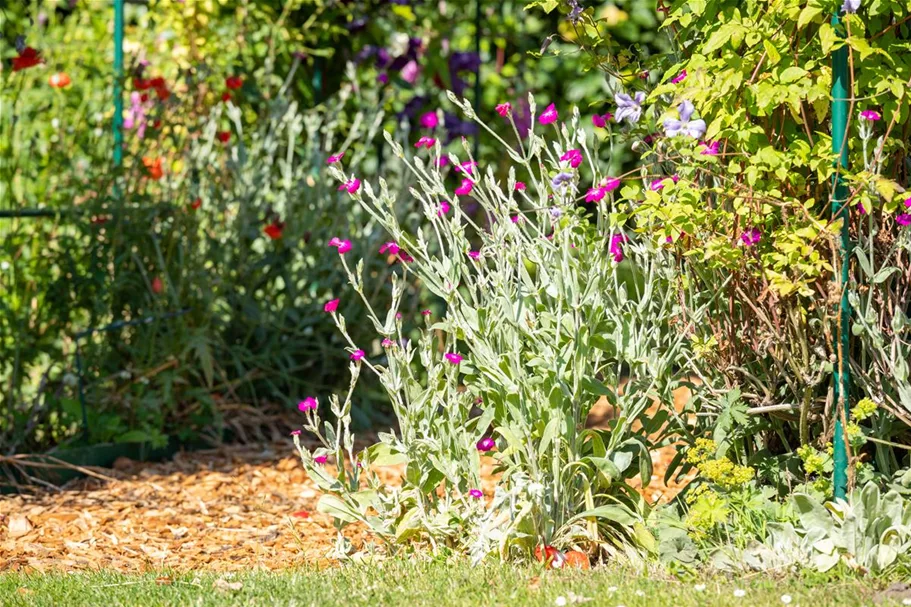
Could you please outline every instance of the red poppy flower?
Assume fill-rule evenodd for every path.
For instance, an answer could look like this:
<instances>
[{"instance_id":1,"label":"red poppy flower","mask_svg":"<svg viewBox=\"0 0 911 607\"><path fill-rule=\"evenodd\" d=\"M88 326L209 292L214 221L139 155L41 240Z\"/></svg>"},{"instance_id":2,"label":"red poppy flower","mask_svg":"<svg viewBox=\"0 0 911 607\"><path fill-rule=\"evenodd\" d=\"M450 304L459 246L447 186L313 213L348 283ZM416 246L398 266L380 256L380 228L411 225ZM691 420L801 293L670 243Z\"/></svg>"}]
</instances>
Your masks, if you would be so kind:
<instances>
[{"instance_id":1,"label":"red poppy flower","mask_svg":"<svg viewBox=\"0 0 911 607\"><path fill-rule=\"evenodd\" d=\"M227 102L231 100L232 98L230 93L226 91L222 94L221 99L223 102Z\"/></svg>"},{"instance_id":2,"label":"red poppy flower","mask_svg":"<svg viewBox=\"0 0 911 607\"><path fill-rule=\"evenodd\" d=\"M69 76L64 72L58 72L50 76L48 81L49 85L53 88L63 88L68 86L71 84L71 80Z\"/></svg>"},{"instance_id":3,"label":"red poppy flower","mask_svg":"<svg viewBox=\"0 0 911 607\"><path fill-rule=\"evenodd\" d=\"M217 138L223 143L228 143L230 139L231 134L230 131L221 131L217 132Z\"/></svg>"},{"instance_id":4,"label":"red poppy flower","mask_svg":"<svg viewBox=\"0 0 911 607\"><path fill-rule=\"evenodd\" d=\"M152 86L151 80L138 78L133 78L133 85L135 89L141 91L146 90L153 87Z\"/></svg>"},{"instance_id":5,"label":"red poppy flower","mask_svg":"<svg viewBox=\"0 0 911 607\"><path fill-rule=\"evenodd\" d=\"M158 180L163 176L162 163L161 157L153 159L149 157L143 157L142 161L147 171L149 177L154 180Z\"/></svg>"},{"instance_id":6,"label":"red poppy flower","mask_svg":"<svg viewBox=\"0 0 911 607\"><path fill-rule=\"evenodd\" d=\"M200 208L202 203L201 199L200 198L196 198L190 205L190 206L192 210L196 210Z\"/></svg>"},{"instance_id":7,"label":"red poppy flower","mask_svg":"<svg viewBox=\"0 0 911 607\"><path fill-rule=\"evenodd\" d=\"M280 239L282 236L282 232L286 224L275 219L272 223L264 227L264 232L269 238L273 240Z\"/></svg>"},{"instance_id":8,"label":"red poppy flower","mask_svg":"<svg viewBox=\"0 0 911 607\"><path fill-rule=\"evenodd\" d=\"M12 61L12 68L14 72L26 69L40 64L44 62L43 58L41 57L40 52L31 47L25 47Z\"/></svg>"},{"instance_id":9,"label":"red poppy flower","mask_svg":"<svg viewBox=\"0 0 911 607\"><path fill-rule=\"evenodd\" d=\"M242 78L238 76L231 76L225 79L225 83L228 89L235 90L241 88L243 84Z\"/></svg>"},{"instance_id":10,"label":"red poppy flower","mask_svg":"<svg viewBox=\"0 0 911 607\"><path fill-rule=\"evenodd\" d=\"M163 291L164 287L161 278L156 276L152 279L151 284L151 288L154 294L159 294Z\"/></svg>"},{"instance_id":11,"label":"red poppy flower","mask_svg":"<svg viewBox=\"0 0 911 607\"><path fill-rule=\"evenodd\" d=\"M165 87L157 87L155 90L158 97L160 101L167 101L172 93Z\"/></svg>"},{"instance_id":12,"label":"red poppy flower","mask_svg":"<svg viewBox=\"0 0 911 607\"><path fill-rule=\"evenodd\" d=\"M150 80L149 83L153 88L159 88L166 87L166 83L163 77L157 77Z\"/></svg>"}]
</instances>

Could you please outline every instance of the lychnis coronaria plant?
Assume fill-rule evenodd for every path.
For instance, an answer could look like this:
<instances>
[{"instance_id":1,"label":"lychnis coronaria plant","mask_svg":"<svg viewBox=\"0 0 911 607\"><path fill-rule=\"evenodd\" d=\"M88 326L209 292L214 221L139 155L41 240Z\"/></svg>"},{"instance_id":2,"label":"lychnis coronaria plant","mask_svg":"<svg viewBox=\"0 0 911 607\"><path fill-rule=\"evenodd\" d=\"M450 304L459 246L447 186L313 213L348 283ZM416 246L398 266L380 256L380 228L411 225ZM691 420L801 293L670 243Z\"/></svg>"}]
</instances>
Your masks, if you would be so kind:
<instances>
[{"instance_id":1,"label":"lychnis coronaria plant","mask_svg":"<svg viewBox=\"0 0 911 607\"><path fill-rule=\"evenodd\" d=\"M363 301L382 348L369 354L349 337L352 385L364 370L377 374L390 399L399 426L366 450L356 451L350 429L351 392L344 400L330 398L333 423L319 418L316 401L305 407L306 427L323 445L314 451L299 446L305 468L325 493L319 505L342 525L359 520L392 549L409 541L454 549L479 560L492 553L504 558L522 557L541 544L596 552L628 545L640 512L640 498L623 481L637 475L647 484L651 474L650 450L666 432L684 429L673 410L652 404L672 402L671 392L679 385L697 315L681 317L674 293L675 265L664 244L621 230L612 214L620 179L600 172L589 126L581 125L577 111L566 121L552 103L536 118L536 127L523 142L517 135L509 102L497 105L498 123L493 128L480 121L469 104L451 95L452 102L500 143L512 166L504 177L470 156L449 155L445 164L440 142L421 137L412 155L387 136L394 151L407 165L418 185L405 192L391 191L384 180L363 183L339 161L332 172L355 205L361 205L390 234L381 251L369 250L341 235L328 244L337 248L354 293ZM401 268L392 281L392 309L380 313L362 287L362 262L350 263L352 257L381 254L396 256ZM446 305L441 317L398 309L403 285L416 280ZM604 397L616 412L607 428L585 427L591 406ZM399 222L400 206L421 208L423 222L414 229ZM401 466L401 484L387 484L376 473L377 466ZM334 299L324 306L346 339L349 331ZM418 339L407 339L411 317L422 319ZM512 145L500 136L511 130Z\"/></svg>"}]
</instances>

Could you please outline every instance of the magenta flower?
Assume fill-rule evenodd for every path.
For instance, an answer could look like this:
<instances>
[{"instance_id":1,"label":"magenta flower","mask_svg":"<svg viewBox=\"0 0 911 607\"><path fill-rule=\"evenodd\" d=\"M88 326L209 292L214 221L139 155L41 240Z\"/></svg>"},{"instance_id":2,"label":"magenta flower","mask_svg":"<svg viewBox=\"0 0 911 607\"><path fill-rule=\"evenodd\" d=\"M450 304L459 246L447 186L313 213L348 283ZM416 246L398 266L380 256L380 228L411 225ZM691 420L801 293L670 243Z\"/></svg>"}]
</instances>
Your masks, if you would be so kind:
<instances>
[{"instance_id":1,"label":"magenta flower","mask_svg":"<svg viewBox=\"0 0 911 607\"><path fill-rule=\"evenodd\" d=\"M327 463L328 459L329 458L325 455L314 456L314 462L317 464L322 465Z\"/></svg>"},{"instance_id":2,"label":"magenta flower","mask_svg":"<svg viewBox=\"0 0 911 607\"><path fill-rule=\"evenodd\" d=\"M353 194L357 192L360 186L361 182L358 178L353 178L343 183L338 187L338 191L346 191L351 194Z\"/></svg>"},{"instance_id":3,"label":"magenta flower","mask_svg":"<svg viewBox=\"0 0 911 607\"><path fill-rule=\"evenodd\" d=\"M431 314L431 310L427 309L425 309L421 311L421 315L426 316L430 316Z\"/></svg>"},{"instance_id":4,"label":"magenta flower","mask_svg":"<svg viewBox=\"0 0 911 607\"><path fill-rule=\"evenodd\" d=\"M670 178L676 184L679 180L679 175L674 175L670 177L661 177L654 180L650 183L650 189L653 191L659 191L664 188L664 180Z\"/></svg>"},{"instance_id":5,"label":"magenta flower","mask_svg":"<svg viewBox=\"0 0 911 607\"><path fill-rule=\"evenodd\" d=\"M476 445L478 451L484 452L488 452L496 448L496 444L493 438L489 437L485 437L480 440Z\"/></svg>"},{"instance_id":6,"label":"magenta flower","mask_svg":"<svg viewBox=\"0 0 911 607\"><path fill-rule=\"evenodd\" d=\"M439 120L437 113L435 112L429 112L422 114L420 118L420 122L421 126L428 129L432 129L438 126Z\"/></svg>"},{"instance_id":7,"label":"magenta flower","mask_svg":"<svg viewBox=\"0 0 911 607\"><path fill-rule=\"evenodd\" d=\"M318 407L318 402L316 398L311 396L308 396L302 401L298 403L298 409L303 412L310 410L316 410Z\"/></svg>"},{"instance_id":8,"label":"magenta flower","mask_svg":"<svg viewBox=\"0 0 911 607\"><path fill-rule=\"evenodd\" d=\"M545 125L553 123L557 121L559 117L555 106L552 102L539 117L538 120L540 124Z\"/></svg>"},{"instance_id":9,"label":"magenta flower","mask_svg":"<svg viewBox=\"0 0 911 607\"><path fill-rule=\"evenodd\" d=\"M327 302L324 306L324 312L331 313L336 311L338 307L340 301L339 299L335 299Z\"/></svg>"},{"instance_id":10,"label":"magenta flower","mask_svg":"<svg viewBox=\"0 0 911 607\"><path fill-rule=\"evenodd\" d=\"M497 105L495 109L498 114L502 117L508 117L511 111L511 105L508 101Z\"/></svg>"},{"instance_id":11,"label":"magenta flower","mask_svg":"<svg viewBox=\"0 0 911 607\"><path fill-rule=\"evenodd\" d=\"M905 207L911 208L911 197L905 199L904 204Z\"/></svg>"},{"instance_id":12,"label":"magenta flower","mask_svg":"<svg viewBox=\"0 0 911 607\"><path fill-rule=\"evenodd\" d=\"M400 248L395 241L391 241L383 244L379 249L379 253L382 254L388 253L392 255L396 255L400 252Z\"/></svg>"},{"instance_id":13,"label":"magenta flower","mask_svg":"<svg viewBox=\"0 0 911 607\"><path fill-rule=\"evenodd\" d=\"M447 361L453 365L457 365L462 362L463 358L460 354L449 352L444 355L444 357Z\"/></svg>"},{"instance_id":14,"label":"magenta flower","mask_svg":"<svg viewBox=\"0 0 911 607\"><path fill-rule=\"evenodd\" d=\"M716 140L711 142L703 142L699 144L705 148L699 153L702 155L715 156L719 154L719 150L720 142Z\"/></svg>"},{"instance_id":15,"label":"magenta flower","mask_svg":"<svg viewBox=\"0 0 911 607\"><path fill-rule=\"evenodd\" d=\"M515 186L515 190L520 191L525 191L526 189L526 184L523 182L516 182Z\"/></svg>"},{"instance_id":16,"label":"magenta flower","mask_svg":"<svg viewBox=\"0 0 911 607\"><path fill-rule=\"evenodd\" d=\"M881 115L877 112L873 110L865 110L860 112L860 116L864 119L873 122L881 120Z\"/></svg>"},{"instance_id":17,"label":"magenta flower","mask_svg":"<svg viewBox=\"0 0 911 607\"><path fill-rule=\"evenodd\" d=\"M744 246L752 246L760 242L762 236L761 232L758 228L754 227L740 234L740 238Z\"/></svg>"},{"instance_id":18,"label":"magenta flower","mask_svg":"<svg viewBox=\"0 0 911 607\"><path fill-rule=\"evenodd\" d=\"M480 489L474 488L469 491L469 496L475 499L479 499L483 497L483 493Z\"/></svg>"},{"instance_id":19,"label":"magenta flower","mask_svg":"<svg viewBox=\"0 0 911 607\"><path fill-rule=\"evenodd\" d=\"M326 161L327 164L333 164L338 162L344 157L345 153L346 152L340 152L340 153L332 155L329 156Z\"/></svg>"},{"instance_id":20,"label":"magenta flower","mask_svg":"<svg viewBox=\"0 0 911 607\"><path fill-rule=\"evenodd\" d=\"M687 75L687 71L684 69L676 76L670 81L674 84L677 84L681 82L686 79Z\"/></svg>"},{"instance_id":21,"label":"magenta flower","mask_svg":"<svg viewBox=\"0 0 911 607\"><path fill-rule=\"evenodd\" d=\"M352 243L348 240L342 240L337 237L334 237L329 241L328 246L333 246L338 248L339 254L344 254L348 252L352 249Z\"/></svg>"},{"instance_id":22,"label":"magenta flower","mask_svg":"<svg viewBox=\"0 0 911 607\"><path fill-rule=\"evenodd\" d=\"M606 113L602 115L594 114L591 119L593 125L597 128L606 128L607 124L614 116L610 113Z\"/></svg>"},{"instance_id":23,"label":"magenta flower","mask_svg":"<svg viewBox=\"0 0 911 607\"><path fill-rule=\"evenodd\" d=\"M422 136L414 146L416 148L426 147L428 149L432 148L436 142L436 139L431 137L426 136Z\"/></svg>"},{"instance_id":24,"label":"magenta flower","mask_svg":"<svg viewBox=\"0 0 911 607\"><path fill-rule=\"evenodd\" d=\"M400 71L400 75L402 79L412 85L416 80L420 72L420 68L416 61L410 60Z\"/></svg>"},{"instance_id":25,"label":"magenta flower","mask_svg":"<svg viewBox=\"0 0 911 607\"><path fill-rule=\"evenodd\" d=\"M332 247L336 247L340 246L342 242L340 238L338 237L332 237L328 242L328 246Z\"/></svg>"},{"instance_id":26,"label":"magenta flower","mask_svg":"<svg viewBox=\"0 0 911 607\"><path fill-rule=\"evenodd\" d=\"M911 214L907 213L901 213L895 217L895 222L902 226L907 226L911 225Z\"/></svg>"},{"instance_id":27,"label":"magenta flower","mask_svg":"<svg viewBox=\"0 0 911 607\"><path fill-rule=\"evenodd\" d=\"M473 182L469 179L465 178L462 181L460 186L455 189L455 194L459 196L467 195L472 191L473 187Z\"/></svg>"},{"instance_id":28,"label":"magenta flower","mask_svg":"<svg viewBox=\"0 0 911 607\"><path fill-rule=\"evenodd\" d=\"M381 344L384 348L393 347L395 346L395 342L391 339L387 337L382 340Z\"/></svg>"},{"instance_id":29,"label":"magenta flower","mask_svg":"<svg viewBox=\"0 0 911 607\"><path fill-rule=\"evenodd\" d=\"M622 262L624 259L624 254L622 245L629 240L627 236L623 234L616 234L610 239L609 251L613 257L614 261L618 263Z\"/></svg>"},{"instance_id":30,"label":"magenta flower","mask_svg":"<svg viewBox=\"0 0 911 607\"><path fill-rule=\"evenodd\" d=\"M576 168L582 163L583 159L582 155L580 150L576 149L569 150L560 157L560 161L569 161L572 168Z\"/></svg>"},{"instance_id":31,"label":"magenta flower","mask_svg":"<svg viewBox=\"0 0 911 607\"><path fill-rule=\"evenodd\" d=\"M414 261L414 258L407 253L406 251L402 250L400 250L398 254L399 259L404 263L410 263Z\"/></svg>"},{"instance_id":32,"label":"magenta flower","mask_svg":"<svg viewBox=\"0 0 911 607\"><path fill-rule=\"evenodd\" d=\"M469 251L468 254L469 257L476 260L480 258L480 252L478 251Z\"/></svg>"},{"instance_id":33,"label":"magenta flower","mask_svg":"<svg viewBox=\"0 0 911 607\"><path fill-rule=\"evenodd\" d=\"M863 203L861 202L859 203L858 204L858 210L861 215L866 215L867 211Z\"/></svg>"},{"instance_id":34,"label":"magenta flower","mask_svg":"<svg viewBox=\"0 0 911 607\"><path fill-rule=\"evenodd\" d=\"M449 160L447 156L442 156L435 161L437 167L441 168L449 163Z\"/></svg>"},{"instance_id":35,"label":"magenta flower","mask_svg":"<svg viewBox=\"0 0 911 607\"><path fill-rule=\"evenodd\" d=\"M473 169L479 164L475 161L465 161L454 167L455 172L465 172L468 174L473 174Z\"/></svg>"},{"instance_id":36,"label":"magenta flower","mask_svg":"<svg viewBox=\"0 0 911 607\"><path fill-rule=\"evenodd\" d=\"M446 214L450 211L451 207L449 203L446 201L442 201L440 205L440 207L438 211L438 216L442 216Z\"/></svg>"},{"instance_id":37,"label":"magenta flower","mask_svg":"<svg viewBox=\"0 0 911 607\"><path fill-rule=\"evenodd\" d=\"M585 197L585 202L589 203L594 202L599 202L605 197L606 193L605 189L601 187L591 187L588 191Z\"/></svg>"},{"instance_id":38,"label":"magenta flower","mask_svg":"<svg viewBox=\"0 0 911 607\"><path fill-rule=\"evenodd\" d=\"M301 430L294 430L289 434L292 436L298 436L301 434Z\"/></svg>"},{"instance_id":39,"label":"magenta flower","mask_svg":"<svg viewBox=\"0 0 911 607\"><path fill-rule=\"evenodd\" d=\"M365 353L362 349L358 349L353 352L349 355L350 360L357 361L361 360L365 357Z\"/></svg>"}]
</instances>

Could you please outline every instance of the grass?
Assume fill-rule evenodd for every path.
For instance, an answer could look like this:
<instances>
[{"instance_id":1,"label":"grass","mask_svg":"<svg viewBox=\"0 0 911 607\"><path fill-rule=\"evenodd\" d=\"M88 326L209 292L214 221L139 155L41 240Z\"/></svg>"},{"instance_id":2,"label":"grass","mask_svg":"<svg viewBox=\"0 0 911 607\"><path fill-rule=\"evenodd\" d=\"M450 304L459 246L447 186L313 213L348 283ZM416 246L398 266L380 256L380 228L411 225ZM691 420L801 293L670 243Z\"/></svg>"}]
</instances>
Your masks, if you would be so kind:
<instances>
[{"instance_id":1,"label":"grass","mask_svg":"<svg viewBox=\"0 0 911 607\"><path fill-rule=\"evenodd\" d=\"M791 607L902 605L903 597L882 594L883 582L826 576L775 578L763 574L739 578L707 577L683 582L665 577L653 578L622 569L598 569L590 571L543 571L539 568L492 564L474 568L463 562L414 561L394 560L378 564L349 566L322 570L304 569L281 572L254 571L237 574L161 572L133 575L104 571L71 574L59 573L38 574L0 573L0 605L6 606L200 606L230 605L299 606L353 606L407 605L492 607L502 605L567 605L580 604L634 607L702 607L707 605L749 607L786 605L781 596L789 594Z\"/></svg>"}]
</instances>

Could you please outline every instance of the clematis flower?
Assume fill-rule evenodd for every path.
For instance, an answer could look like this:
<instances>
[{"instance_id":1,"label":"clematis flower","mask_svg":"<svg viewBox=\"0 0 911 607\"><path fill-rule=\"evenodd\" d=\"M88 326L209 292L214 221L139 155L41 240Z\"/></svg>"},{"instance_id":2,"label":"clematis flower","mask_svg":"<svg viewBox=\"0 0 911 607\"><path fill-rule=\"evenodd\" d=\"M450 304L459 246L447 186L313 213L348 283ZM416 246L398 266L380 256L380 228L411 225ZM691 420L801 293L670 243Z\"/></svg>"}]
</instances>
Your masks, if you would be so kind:
<instances>
[{"instance_id":1,"label":"clematis flower","mask_svg":"<svg viewBox=\"0 0 911 607\"><path fill-rule=\"evenodd\" d=\"M705 148L700 152L701 155L714 156L718 155L719 151L720 141L716 141L709 142L703 142L699 144Z\"/></svg>"},{"instance_id":2,"label":"clematis flower","mask_svg":"<svg viewBox=\"0 0 911 607\"><path fill-rule=\"evenodd\" d=\"M308 395L305 399L298 403L298 409L303 412L310 410L316 410L318 407L318 402L316 398Z\"/></svg>"},{"instance_id":3,"label":"clematis flower","mask_svg":"<svg viewBox=\"0 0 911 607\"><path fill-rule=\"evenodd\" d=\"M439 123L439 119L436 112L427 112L422 114L419 121L422 127L429 129L433 129L437 127Z\"/></svg>"},{"instance_id":4,"label":"clematis flower","mask_svg":"<svg viewBox=\"0 0 911 607\"><path fill-rule=\"evenodd\" d=\"M622 245L629 240L627 236L623 234L616 234L610 239L609 251L613 257L614 261L618 263L622 262L624 258L624 254Z\"/></svg>"},{"instance_id":5,"label":"clematis flower","mask_svg":"<svg viewBox=\"0 0 911 607\"><path fill-rule=\"evenodd\" d=\"M476 445L478 451L484 452L488 452L495 449L496 445L495 440L490 437L485 437L478 441Z\"/></svg>"},{"instance_id":6,"label":"clematis flower","mask_svg":"<svg viewBox=\"0 0 911 607\"><path fill-rule=\"evenodd\" d=\"M865 110L860 112L860 116L864 119L868 121L873 122L881 120L881 115L877 112L873 110Z\"/></svg>"},{"instance_id":7,"label":"clematis flower","mask_svg":"<svg viewBox=\"0 0 911 607\"><path fill-rule=\"evenodd\" d=\"M852 14L856 13L859 9L861 4L861 0L844 0L841 8L844 13L848 14Z\"/></svg>"},{"instance_id":8,"label":"clematis flower","mask_svg":"<svg viewBox=\"0 0 911 607\"><path fill-rule=\"evenodd\" d=\"M744 246L752 246L760 242L762 236L761 232L758 228L754 227L740 234L740 238Z\"/></svg>"},{"instance_id":9,"label":"clematis flower","mask_svg":"<svg viewBox=\"0 0 911 607\"><path fill-rule=\"evenodd\" d=\"M450 210L451 208L450 204L446 201L442 201L440 205L440 207L437 214L440 216L447 214Z\"/></svg>"},{"instance_id":10,"label":"clematis flower","mask_svg":"<svg viewBox=\"0 0 911 607\"><path fill-rule=\"evenodd\" d=\"M350 360L354 361L358 361L364 358L365 357L365 353L362 349L358 349L353 352L349 355Z\"/></svg>"},{"instance_id":11,"label":"clematis flower","mask_svg":"<svg viewBox=\"0 0 911 607\"><path fill-rule=\"evenodd\" d=\"M705 121L701 119L691 120L690 119L695 109L691 102L684 100L678 107L680 119L666 119L664 122L665 134L669 137L673 137L681 135L688 135L694 138L700 137L705 133L706 129Z\"/></svg>"},{"instance_id":12,"label":"clematis flower","mask_svg":"<svg viewBox=\"0 0 911 607\"><path fill-rule=\"evenodd\" d=\"M230 76L225 79L225 84L228 89L235 90L241 88L243 84L242 78L238 76Z\"/></svg>"},{"instance_id":13,"label":"clematis flower","mask_svg":"<svg viewBox=\"0 0 911 607\"><path fill-rule=\"evenodd\" d=\"M338 162L344 157L345 153L346 152L340 152L340 153L332 155L329 156L326 161L327 164L333 164Z\"/></svg>"},{"instance_id":14,"label":"clematis flower","mask_svg":"<svg viewBox=\"0 0 911 607\"><path fill-rule=\"evenodd\" d=\"M681 82L686 79L687 75L687 71L684 69L676 76L672 79L671 78L671 83L676 84L680 83Z\"/></svg>"},{"instance_id":15,"label":"clematis flower","mask_svg":"<svg viewBox=\"0 0 911 607\"><path fill-rule=\"evenodd\" d=\"M263 231L270 239L275 240L282 238L282 233L286 223L280 221L276 219L271 223L265 226Z\"/></svg>"},{"instance_id":16,"label":"clematis flower","mask_svg":"<svg viewBox=\"0 0 911 607\"><path fill-rule=\"evenodd\" d=\"M436 139L431 137L423 136L414 144L415 148L427 147L425 148L430 149L436 144Z\"/></svg>"},{"instance_id":17,"label":"clematis flower","mask_svg":"<svg viewBox=\"0 0 911 607\"><path fill-rule=\"evenodd\" d=\"M459 196L469 195L473 188L473 182L469 179L465 178L462 181L460 186L455 189L454 193Z\"/></svg>"},{"instance_id":18,"label":"clematis flower","mask_svg":"<svg viewBox=\"0 0 911 607\"><path fill-rule=\"evenodd\" d=\"M392 255L396 255L400 252L400 248L395 241L391 241L383 244L379 249L379 253L383 254L388 253Z\"/></svg>"},{"instance_id":19,"label":"clematis flower","mask_svg":"<svg viewBox=\"0 0 911 607\"><path fill-rule=\"evenodd\" d=\"M322 465L326 464L328 460L328 456L324 455L314 456L314 462L317 464Z\"/></svg>"},{"instance_id":20,"label":"clematis flower","mask_svg":"<svg viewBox=\"0 0 911 607\"><path fill-rule=\"evenodd\" d=\"M71 81L70 77L64 72L58 72L50 76L48 80L48 84L53 88L64 88L70 85Z\"/></svg>"},{"instance_id":21,"label":"clematis flower","mask_svg":"<svg viewBox=\"0 0 911 607\"><path fill-rule=\"evenodd\" d=\"M41 52L31 47L26 47L17 53L19 54L12 59L12 70L15 72L30 68L45 62L40 53Z\"/></svg>"},{"instance_id":22,"label":"clematis flower","mask_svg":"<svg viewBox=\"0 0 911 607\"><path fill-rule=\"evenodd\" d=\"M469 496L475 499L479 499L483 497L483 493L480 489L474 488L469 491Z\"/></svg>"},{"instance_id":23,"label":"clematis flower","mask_svg":"<svg viewBox=\"0 0 911 607\"><path fill-rule=\"evenodd\" d=\"M553 123L557 121L559 117L558 112L553 103L551 103L539 117L538 120L540 124L545 125Z\"/></svg>"},{"instance_id":24,"label":"clematis flower","mask_svg":"<svg viewBox=\"0 0 911 607\"><path fill-rule=\"evenodd\" d=\"M142 162L146 170L149 177L154 180L159 180L163 175L162 162L161 158L142 157Z\"/></svg>"},{"instance_id":25,"label":"clematis flower","mask_svg":"<svg viewBox=\"0 0 911 607\"><path fill-rule=\"evenodd\" d=\"M569 161L571 167L576 168L583 162L583 158L580 150L576 149L569 150L560 157L560 161Z\"/></svg>"},{"instance_id":26,"label":"clematis flower","mask_svg":"<svg viewBox=\"0 0 911 607\"><path fill-rule=\"evenodd\" d=\"M478 251L469 251L468 254L469 257L476 260L480 258L480 252Z\"/></svg>"},{"instance_id":27,"label":"clematis flower","mask_svg":"<svg viewBox=\"0 0 911 607\"><path fill-rule=\"evenodd\" d=\"M510 102L498 104L495 108L496 112L502 117L507 117L510 115L512 107Z\"/></svg>"},{"instance_id":28,"label":"clematis flower","mask_svg":"<svg viewBox=\"0 0 911 607\"><path fill-rule=\"evenodd\" d=\"M444 357L449 363L453 365L457 365L462 362L463 358L460 354L450 352L445 354Z\"/></svg>"},{"instance_id":29,"label":"clematis flower","mask_svg":"<svg viewBox=\"0 0 911 607\"><path fill-rule=\"evenodd\" d=\"M607 124L613 117L612 113L606 113L602 115L596 114L592 116L592 123L595 127L600 128L606 128Z\"/></svg>"},{"instance_id":30,"label":"clematis flower","mask_svg":"<svg viewBox=\"0 0 911 607\"><path fill-rule=\"evenodd\" d=\"M337 311L341 299L334 299L329 301L324 304L324 312L331 313Z\"/></svg>"},{"instance_id":31,"label":"clematis flower","mask_svg":"<svg viewBox=\"0 0 911 607\"><path fill-rule=\"evenodd\" d=\"M523 182L516 182L515 186L515 190L518 191L525 191L526 189L526 184Z\"/></svg>"},{"instance_id":32,"label":"clematis flower","mask_svg":"<svg viewBox=\"0 0 911 607\"><path fill-rule=\"evenodd\" d=\"M645 101L646 96L645 93L640 91L635 93L632 97L628 94L624 93L619 93L615 94L614 98L618 108L615 116L617 121L625 121L629 124L636 124L639 120L641 116L642 110L641 104Z\"/></svg>"},{"instance_id":33,"label":"clematis flower","mask_svg":"<svg viewBox=\"0 0 911 607\"><path fill-rule=\"evenodd\" d=\"M568 172L560 172L552 179L551 183L554 188L558 188L567 182L570 182L573 178L573 174Z\"/></svg>"},{"instance_id":34,"label":"clematis flower","mask_svg":"<svg viewBox=\"0 0 911 607\"><path fill-rule=\"evenodd\" d=\"M346 181L340 185L337 189L339 191L346 191L350 194L353 194L357 192L360 186L361 182L358 178L353 178Z\"/></svg>"}]
</instances>

